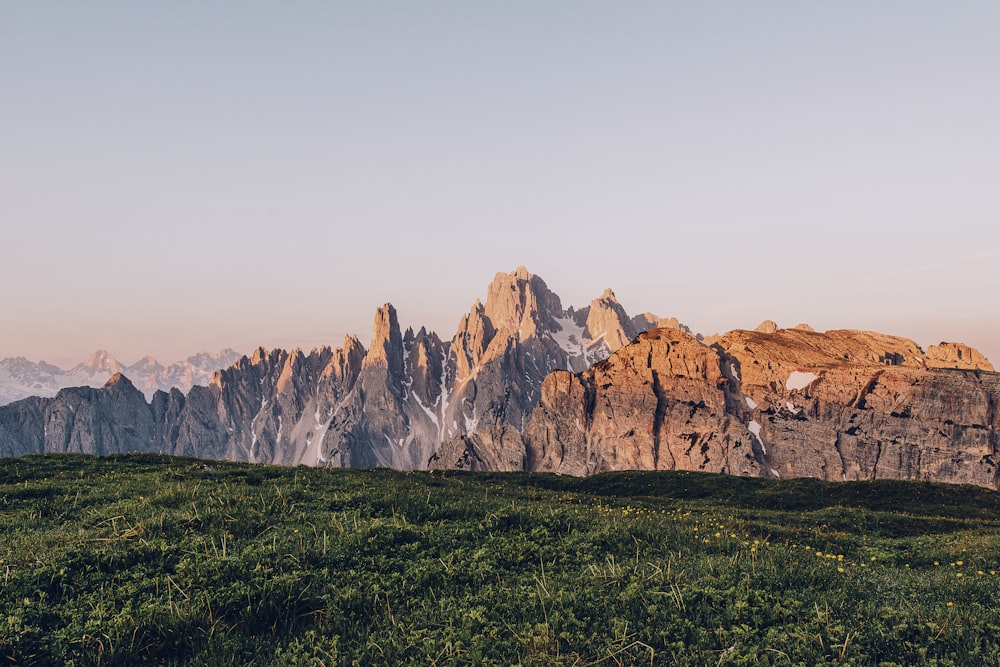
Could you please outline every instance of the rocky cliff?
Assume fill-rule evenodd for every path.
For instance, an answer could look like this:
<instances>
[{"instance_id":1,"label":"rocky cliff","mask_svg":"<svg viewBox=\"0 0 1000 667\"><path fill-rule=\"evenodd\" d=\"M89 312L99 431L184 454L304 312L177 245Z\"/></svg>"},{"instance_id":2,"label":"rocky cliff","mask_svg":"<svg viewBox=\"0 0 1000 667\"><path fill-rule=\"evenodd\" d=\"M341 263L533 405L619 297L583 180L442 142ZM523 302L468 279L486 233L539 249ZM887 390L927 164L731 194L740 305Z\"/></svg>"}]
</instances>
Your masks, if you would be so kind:
<instances>
[{"instance_id":1,"label":"rocky cliff","mask_svg":"<svg viewBox=\"0 0 1000 667\"><path fill-rule=\"evenodd\" d=\"M122 389L64 390L52 399L28 399L0 408L0 455L11 456L31 452L89 452L148 451L290 465L389 466L396 468L459 467L508 470L524 468L523 431L546 374L555 369L583 370L623 345L642 328L631 320L610 290L583 309L566 308L541 278L520 267L510 274L498 273L488 287L485 304L477 301L462 318L452 339L445 341L426 329L401 331L396 311L389 303L376 311L371 347L366 350L356 338L348 337L340 349L320 348L309 352L260 349L214 375L208 387L155 392L147 406L138 389L119 377ZM121 433L120 421L131 425L132 431Z\"/></svg>"},{"instance_id":2,"label":"rocky cliff","mask_svg":"<svg viewBox=\"0 0 1000 667\"><path fill-rule=\"evenodd\" d=\"M757 331L733 331L707 346L682 331L667 329L652 331L581 374L554 373L543 383L541 400L526 430L526 460L528 468L581 475L613 469L682 469L780 477L812 476L830 480L919 479L998 487L1000 377L976 351L961 345L962 357L948 353L952 368L941 352L926 354L911 340L871 332L853 331L814 332L805 328L775 329L764 327Z\"/></svg>"},{"instance_id":3,"label":"rocky cliff","mask_svg":"<svg viewBox=\"0 0 1000 667\"><path fill-rule=\"evenodd\" d=\"M122 453L151 448L156 440L155 423L149 406L142 395L127 378L119 373L110 378L103 388L78 387L61 390L55 398L31 398L0 408L0 456L15 456L27 453L57 452L88 453L102 455Z\"/></svg>"},{"instance_id":4,"label":"rocky cliff","mask_svg":"<svg viewBox=\"0 0 1000 667\"><path fill-rule=\"evenodd\" d=\"M576 475L623 469L665 470L683 469L760 476L763 462L721 364L719 353L681 330L658 329L644 335L584 373L553 372L543 384L541 400L526 430L526 469Z\"/></svg>"},{"instance_id":5,"label":"rocky cliff","mask_svg":"<svg viewBox=\"0 0 1000 667\"><path fill-rule=\"evenodd\" d=\"M30 398L0 407L0 457L45 452L113 453L143 451L289 465L386 466L403 469L537 470L579 475L618 469L699 470L751 476L812 476L835 480L897 478L973 483L997 489L1000 376L976 350L954 342L923 349L908 339L862 331L816 332L804 325L782 330L774 322L701 340L674 321L647 314L630 318L610 289L581 309L566 308L541 278L522 268L493 277L484 303L477 300L460 319L456 333L447 341L423 328L402 330L394 307L387 303L376 311L370 349L350 335L337 350L325 347L309 352L259 349L214 375L209 386L155 392L150 401L120 372L103 387L63 389L53 398Z\"/></svg>"}]
</instances>

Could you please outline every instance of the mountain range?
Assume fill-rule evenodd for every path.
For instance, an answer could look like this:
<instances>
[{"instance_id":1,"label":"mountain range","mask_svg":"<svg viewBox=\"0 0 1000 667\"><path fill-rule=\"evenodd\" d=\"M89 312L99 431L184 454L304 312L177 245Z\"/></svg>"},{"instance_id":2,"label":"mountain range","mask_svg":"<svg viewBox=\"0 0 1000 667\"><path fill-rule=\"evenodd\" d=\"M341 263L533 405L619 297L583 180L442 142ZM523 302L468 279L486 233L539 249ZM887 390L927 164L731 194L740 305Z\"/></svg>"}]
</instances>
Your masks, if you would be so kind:
<instances>
[{"instance_id":1,"label":"mountain range","mask_svg":"<svg viewBox=\"0 0 1000 667\"><path fill-rule=\"evenodd\" d=\"M998 488L1000 376L978 351L956 342L923 349L908 339L871 332L843 330L820 333L803 326L785 330L768 321L753 331L738 330L704 340L676 321L649 314L629 316L610 289L582 308L565 307L542 279L521 268L494 276L485 303L476 301L460 319L455 334L446 340L423 328L401 330L395 309L388 303L376 310L371 345L366 349L355 336L347 336L339 348L320 347L309 352L259 349L213 375L209 386L154 391L149 401L121 371L100 388L65 388L52 398L30 397L0 408L0 456L53 452L112 453L142 451L267 463L410 469L534 470L579 475L622 469L688 469L767 477L813 476L831 480L893 478L964 482Z\"/></svg>"},{"instance_id":2,"label":"mountain range","mask_svg":"<svg viewBox=\"0 0 1000 667\"><path fill-rule=\"evenodd\" d=\"M177 388L186 393L195 385L209 385L213 372L232 365L241 355L228 348L216 353L203 352L169 365L163 365L150 355L129 366L124 366L106 350L98 350L68 371L44 362L33 362L23 357L0 359L0 406L31 396L53 397L60 389L79 386L102 387L115 373L124 373L150 400L156 391Z\"/></svg>"}]
</instances>

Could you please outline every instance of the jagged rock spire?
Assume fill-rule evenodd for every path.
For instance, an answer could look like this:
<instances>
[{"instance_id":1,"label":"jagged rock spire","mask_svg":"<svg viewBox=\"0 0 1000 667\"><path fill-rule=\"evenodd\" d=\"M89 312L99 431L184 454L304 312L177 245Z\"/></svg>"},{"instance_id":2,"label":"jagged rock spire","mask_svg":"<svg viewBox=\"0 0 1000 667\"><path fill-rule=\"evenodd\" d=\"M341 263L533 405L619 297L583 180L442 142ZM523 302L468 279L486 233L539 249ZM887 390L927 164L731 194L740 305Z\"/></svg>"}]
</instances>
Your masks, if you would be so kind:
<instances>
[{"instance_id":1,"label":"jagged rock spire","mask_svg":"<svg viewBox=\"0 0 1000 667\"><path fill-rule=\"evenodd\" d=\"M376 311L373 327L373 336L371 345L363 363L363 369L376 365L383 364L389 367L390 371L401 375L402 371L403 349L403 342L396 311L391 303L386 303Z\"/></svg>"},{"instance_id":2,"label":"jagged rock spire","mask_svg":"<svg viewBox=\"0 0 1000 667\"><path fill-rule=\"evenodd\" d=\"M593 340L603 339L604 343L611 352L615 351L627 344L637 333L635 326L621 305L617 300L613 291L607 287L600 297L591 302L587 315L585 330L588 336Z\"/></svg>"},{"instance_id":3,"label":"jagged rock spire","mask_svg":"<svg viewBox=\"0 0 1000 667\"><path fill-rule=\"evenodd\" d=\"M517 332L522 340L535 336L541 330L551 331L556 328L553 318L562 315L562 307L559 297L552 292L541 278L532 274L524 267L520 266L509 274L497 273L489 286L487 299L484 310L485 315L497 329L505 328Z\"/></svg>"}]
</instances>

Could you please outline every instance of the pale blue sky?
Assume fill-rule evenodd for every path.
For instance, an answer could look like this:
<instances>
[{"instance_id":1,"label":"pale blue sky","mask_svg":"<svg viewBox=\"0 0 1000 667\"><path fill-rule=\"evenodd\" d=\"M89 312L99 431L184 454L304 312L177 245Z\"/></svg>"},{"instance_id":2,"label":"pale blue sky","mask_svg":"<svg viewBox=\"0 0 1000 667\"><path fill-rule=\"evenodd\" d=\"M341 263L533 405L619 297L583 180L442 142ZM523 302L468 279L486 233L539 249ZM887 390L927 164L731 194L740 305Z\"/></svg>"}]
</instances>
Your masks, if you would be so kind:
<instances>
[{"instance_id":1,"label":"pale blue sky","mask_svg":"<svg viewBox=\"0 0 1000 667\"><path fill-rule=\"evenodd\" d=\"M271 2L9 2L0 7L0 311L0 355L72 363L101 346L128 363L149 352L168 362L206 348L338 344L346 331L368 338L375 307L392 300L405 324L425 324L447 337L496 272L524 264L572 305L584 305L610 285L629 311L674 315L702 333L752 327L766 317L788 327L805 320L817 328L869 328L912 337L922 345L962 339L1000 363L1000 2L572 2Z\"/></svg>"}]
</instances>

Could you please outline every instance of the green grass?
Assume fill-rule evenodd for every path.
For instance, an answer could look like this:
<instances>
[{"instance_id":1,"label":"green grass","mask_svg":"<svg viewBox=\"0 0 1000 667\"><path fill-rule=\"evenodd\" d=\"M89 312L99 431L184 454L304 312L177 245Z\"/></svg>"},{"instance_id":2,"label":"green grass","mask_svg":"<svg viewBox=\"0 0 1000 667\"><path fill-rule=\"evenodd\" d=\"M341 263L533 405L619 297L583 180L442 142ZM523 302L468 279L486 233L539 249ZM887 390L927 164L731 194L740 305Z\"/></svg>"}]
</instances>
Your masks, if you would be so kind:
<instances>
[{"instance_id":1,"label":"green grass","mask_svg":"<svg viewBox=\"0 0 1000 667\"><path fill-rule=\"evenodd\" d=\"M269 467L138 455L120 457L42 456L0 461L0 664L600 665L1000 665L1000 494L977 488L895 482L828 484L812 480L769 481L689 473L618 473L582 479L526 474L421 473Z\"/></svg>"}]
</instances>

